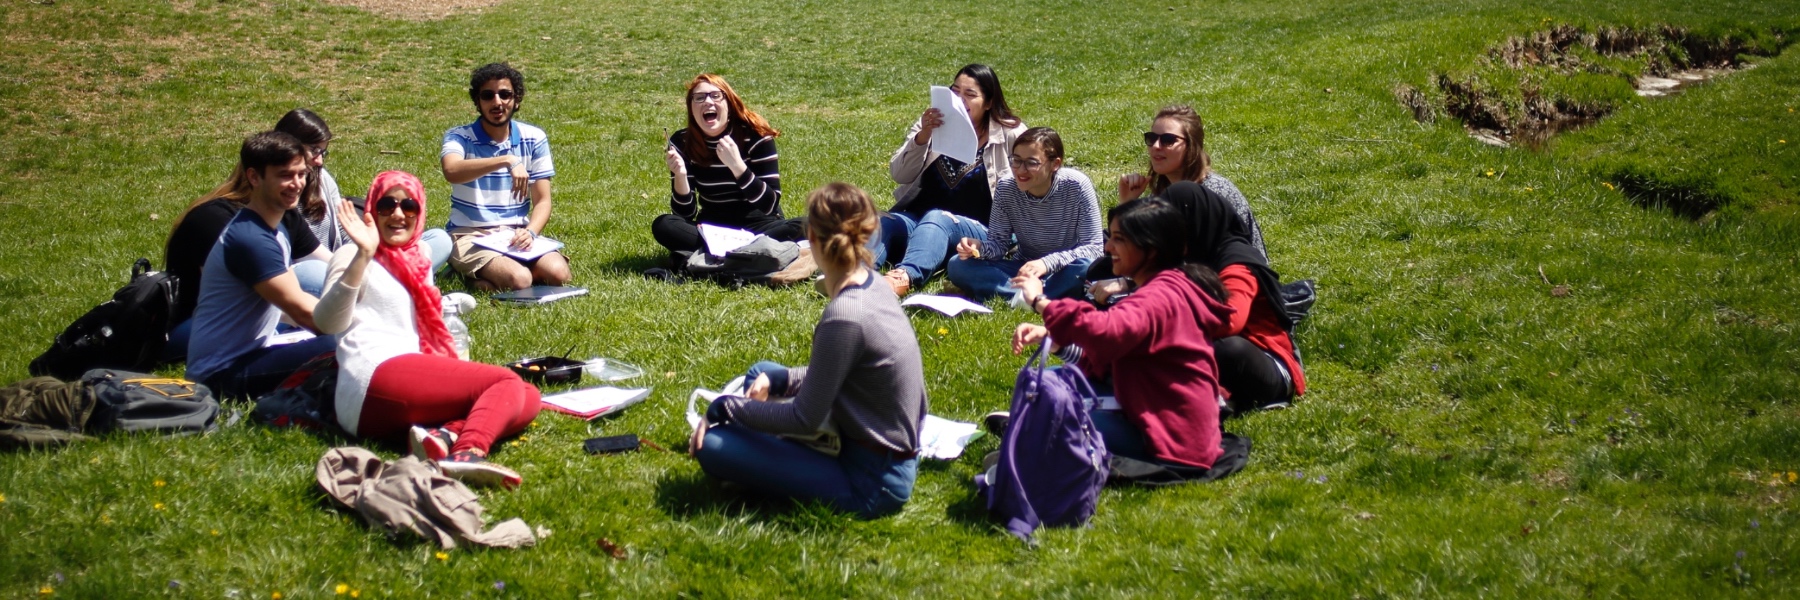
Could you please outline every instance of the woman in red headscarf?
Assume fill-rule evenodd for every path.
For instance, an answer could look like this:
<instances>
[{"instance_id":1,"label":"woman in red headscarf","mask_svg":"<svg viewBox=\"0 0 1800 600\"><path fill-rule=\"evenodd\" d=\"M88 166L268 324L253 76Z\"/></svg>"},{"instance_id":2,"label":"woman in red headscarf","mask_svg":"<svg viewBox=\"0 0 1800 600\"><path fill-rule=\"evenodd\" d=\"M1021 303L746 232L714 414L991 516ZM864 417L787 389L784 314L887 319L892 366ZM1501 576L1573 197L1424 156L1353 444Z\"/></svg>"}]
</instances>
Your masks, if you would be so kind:
<instances>
[{"instance_id":1,"label":"woman in red headscarf","mask_svg":"<svg viewBox=\"0 0 1800 600\"><path fill-rule=\"evenodd\" d=\"M506 368L458 360L442 315L442 298L432 282L429 261L419 239L424 226L426 207L424 188L413 174L389 170L376 176L366 198L371 211L361 216L347 206L337 214L351 243L343 246L332 256L325 292L314 312L319 333L338 336L339 375L334 404L339 424L351 434L370 439L394 438L410 430L413 452L422 459L436 460L444 473L471 483L518 486L519 474L485 461L494 440L523 431L540 410L540 392Z\"/></svg>"}]
</instances>

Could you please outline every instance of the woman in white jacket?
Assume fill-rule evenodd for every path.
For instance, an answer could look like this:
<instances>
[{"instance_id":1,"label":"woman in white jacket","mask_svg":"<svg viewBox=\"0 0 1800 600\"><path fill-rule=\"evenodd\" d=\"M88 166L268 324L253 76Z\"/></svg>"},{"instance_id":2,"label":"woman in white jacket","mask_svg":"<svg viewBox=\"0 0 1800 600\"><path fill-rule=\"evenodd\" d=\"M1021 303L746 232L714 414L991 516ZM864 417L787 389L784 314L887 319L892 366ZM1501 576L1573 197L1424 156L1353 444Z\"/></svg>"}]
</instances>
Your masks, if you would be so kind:
<instances>
[{"instance_id":1,"label":"woman in white jacket","mask_svg":"<svg viewBox=\"0 0 1800 600\"><path fill-rule=\"evenodd\" d=\"M515 487L521 483L519 474L485 461L494 440L521 432L540 412L539 390L503 367L458 360L442 316L442 299L430 276L430 263L419 241L426 211L425 193L417 177L398 170L378 174L367 195L370 212L359 217L351 208L336 213L350 241L332 255L324 293L313 314L320 333L338 336L339 376L335 400L337 420L348 433L369 439L394 438L409 430L413 451L423 459L436 460L444 473L471 483Z\"/></svg>"}]
</instances>

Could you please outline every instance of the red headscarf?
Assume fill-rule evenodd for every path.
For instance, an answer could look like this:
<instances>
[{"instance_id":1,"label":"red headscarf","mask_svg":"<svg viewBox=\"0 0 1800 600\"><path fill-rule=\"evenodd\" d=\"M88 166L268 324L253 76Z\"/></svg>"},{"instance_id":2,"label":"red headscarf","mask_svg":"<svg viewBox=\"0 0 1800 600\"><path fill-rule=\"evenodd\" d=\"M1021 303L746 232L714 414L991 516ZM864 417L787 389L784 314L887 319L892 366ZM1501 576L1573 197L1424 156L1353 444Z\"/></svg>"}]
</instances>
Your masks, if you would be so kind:
<instances>
[{"instance_id":1,"label":"red headscarf","mask_svg":"<svg viewBox=\"0 0 1800 600\"><path fill-rule=\"evenodd\" d=\"M367 207L372 213L381 198L397 186L419 204L420 210L415 220L412 237L401 245L390 245L384 238L378 246L373 259L402 284L412 299L421 353L456 358L453 341L442 318L442 297L432 281L429 260L420 246L419 240L426 220L426 198L421 182L412 174L401 171L385 171L376 176L366 197ZM379 215L375 216L378 223L385 215Z\"/></svg>"}]
</instances>

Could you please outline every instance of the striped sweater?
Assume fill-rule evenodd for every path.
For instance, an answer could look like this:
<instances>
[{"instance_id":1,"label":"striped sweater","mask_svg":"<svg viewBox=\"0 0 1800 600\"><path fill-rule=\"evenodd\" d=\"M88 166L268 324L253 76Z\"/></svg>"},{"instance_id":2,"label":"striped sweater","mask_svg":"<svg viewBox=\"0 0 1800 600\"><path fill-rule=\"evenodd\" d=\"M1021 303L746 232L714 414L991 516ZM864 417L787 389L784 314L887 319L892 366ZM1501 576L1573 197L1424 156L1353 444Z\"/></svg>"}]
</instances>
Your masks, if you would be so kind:
<instances>
[{"instance_id":1,"label":"striped sweater","mask_svg":"<svg viewBox=\"0 0 1800 600\"><path fill-rule=\"evenodd\" d=\"M1042 198L1033 197L1019 188L1014 177L1009 175L1001 179L995 190L993 207L988 225L988 239L983 242L981 250L983 258L1000 258L1016 240L1018 251L1017 258L1025 261L1042 260L1049 271L1053 272L1080 258L1095 259L1103 253L1103 230L1097 196L1089 177L1074 168L1063 167L1057 171L1050 191Z\"/></svg>"},{"instance_id":2,"label":"striped sweater","mask_svg":"<svg viewBox=\"0 0 1800 600\"><path fill-rule=\"evenodd\" d=\"M691 222L702 222L730 226L741 226L766 220L770 217L783 218L780 203L781 192L777 150L773 138L765 136L748 143L736 138L747 168L741 176L733 176L730 169L716 157L703 164L686 155L683 144L688 132L684 128L670 137L669 144L682 154L686 164L689 194L674 194L674 177L671 173L671 212ZM716 148L716 140L708 140L708 148Z\"/></svg>"}]
</instances>

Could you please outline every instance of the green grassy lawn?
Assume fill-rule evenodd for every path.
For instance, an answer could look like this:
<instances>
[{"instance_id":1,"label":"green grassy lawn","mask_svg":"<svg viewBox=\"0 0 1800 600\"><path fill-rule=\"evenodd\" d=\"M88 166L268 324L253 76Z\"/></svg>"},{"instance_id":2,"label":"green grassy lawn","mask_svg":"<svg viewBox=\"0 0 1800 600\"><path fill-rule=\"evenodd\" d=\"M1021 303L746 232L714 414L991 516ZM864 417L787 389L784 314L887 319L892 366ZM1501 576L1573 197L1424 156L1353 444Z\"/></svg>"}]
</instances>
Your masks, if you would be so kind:
<instances>
[{"instance_id":1,"label":"green grassy lawn","mask_svg":"<svg viewBox=\"0 0 1800 600\"><path fill-rule=\"evenodd\" d=\"M1800 595L1800 516L1789 472L1800 471L1800 201L1800 62L1791 50L1669 99L1625 98L1611 117L1534 150L1490 148L1468 138L1453 120L1419 125L1392 90L1471 70L1488 47L1554 22L1594 27L1666 23L1701 30L1800 31L1800 2L1391 2L1128 2L685 3L519 0L437 21L401 21L315 1L19 0L0 4L0 232L0 379L19 379L53 335L124 282L131 259L159 256L173 216L225 177L240 141L297 105L318 111L334 129L330 168L349 194L385 168L420 173L441 223L450 189L435 172L441 132L474 118L463 87L471 67L504 59L524 70L530 91L520 117L549 131L558 167L552 235L569 243L577 279L592 295L530 311L488 306L468 315L477 360L493 363L570 348L644 365L655 394L620 417L591 424L549 412L494 456L526 477L520 491L481 493L491 517L519 517L555 532L532 550L451 550L385 538L329 503L311 480L314 461L338 440L241 424L189 438L117 437L55 451L0 456L0 596L329 598L342 584L362 597L608 597L1579 596L1770 597ZM1062 131L1072 166L1090 174L1106 198L1118 174L1144 167L1139 134L1160 104L1192 102L1206 119L1214 165L1248 195L1284 276L1318 279L1322 300L1298 332L1311 390L1294 408L1227 423L1256 442L1249 468L1226 481L1171 489L1107 489L1090 527L1040 531L1038 548L1024 547L987 521L970 482L990 439L956 462L923 465L913 501L901 515L869 523L720 489L684 455L653 450L591 458L578 450L582 438L635 432L674 450L688 437L680 411L691 388L716 386L758 358L803 364L822 299L808 291L652 283L635 274L661 260L647 226L667 206L661 135L683 123L680 85L700 71L718 72L779 129L787 212L799 215L804 191L835 179L857 183L887 202L886 160L935 85L968 61L993 64L1023 119ZM915 315L934 414L966 420L1006 405L1018 366L1007 335L1030 314L1002 308L990 316ZM1724 207L1696 221L1633 202L1620 174L1724 198ZM616 560L596 544L605 537L629 552Z\"/></svg>"}]
</instances>

